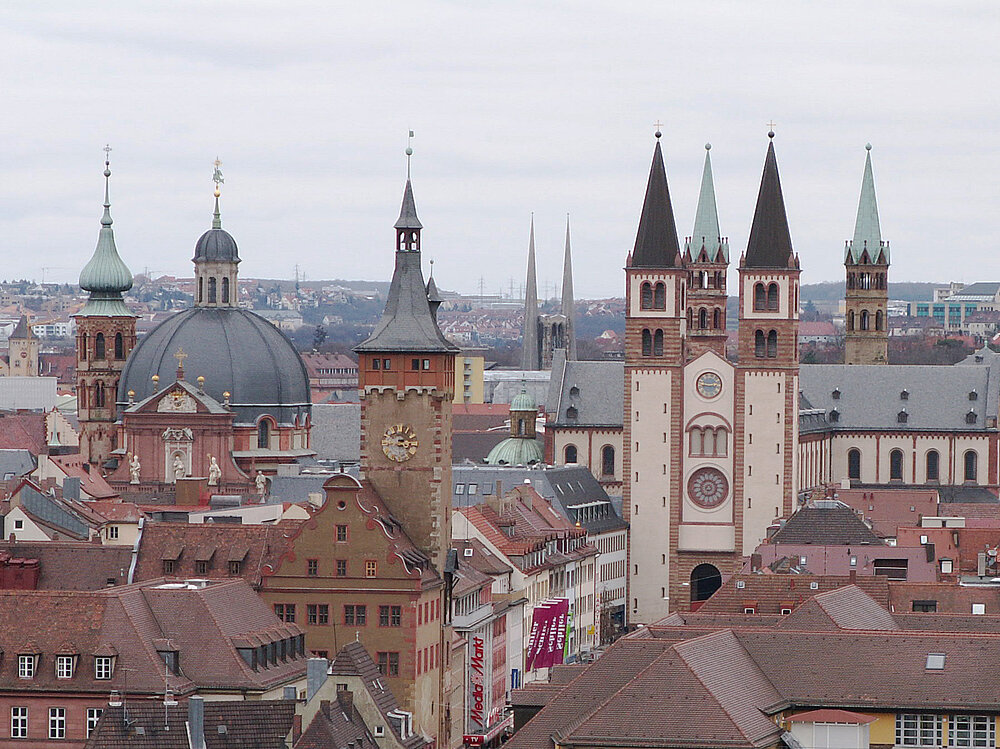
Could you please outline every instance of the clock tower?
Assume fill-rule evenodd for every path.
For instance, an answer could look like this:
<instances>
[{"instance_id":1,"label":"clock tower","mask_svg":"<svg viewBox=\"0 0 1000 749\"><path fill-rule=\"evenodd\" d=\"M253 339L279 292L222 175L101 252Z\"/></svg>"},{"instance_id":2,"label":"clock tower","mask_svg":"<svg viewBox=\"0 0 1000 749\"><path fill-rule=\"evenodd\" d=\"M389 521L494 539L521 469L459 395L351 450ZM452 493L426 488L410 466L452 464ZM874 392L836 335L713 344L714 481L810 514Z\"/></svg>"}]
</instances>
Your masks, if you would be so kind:
<instances>
[{"instance_id":1,"label":"clock tower","mask_svg":"<svg viewBox=\"0 0 1000 749\"><path fill-rule=\"evenodd\" d=\"M450 546L452 401L454 396L454 362L458 348L446 340L438 328L421 270L421 224L417 216L411 183L407 178L396 230L395 267L383 316L368 339L354 349L359 356L359 389L362 407L361 428L361 467L365 479L372 485L415 544L427 554L442 574Z\"/></svg>"}]
</instances>

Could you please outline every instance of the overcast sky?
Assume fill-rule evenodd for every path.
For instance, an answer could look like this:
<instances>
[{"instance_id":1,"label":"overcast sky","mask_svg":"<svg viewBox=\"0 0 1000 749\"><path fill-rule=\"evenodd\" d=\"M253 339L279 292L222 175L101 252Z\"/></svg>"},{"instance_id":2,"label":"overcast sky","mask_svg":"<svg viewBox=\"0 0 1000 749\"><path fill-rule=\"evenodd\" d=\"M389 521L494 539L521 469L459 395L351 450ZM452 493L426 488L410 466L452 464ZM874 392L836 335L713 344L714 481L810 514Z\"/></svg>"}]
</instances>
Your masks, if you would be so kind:
<instances>
[{"instance_id":1,"label":"overcast sky","mask_svg":"<svg viewBox=\"0 0 1000 749\"><path fill-rule=\"evenodd\" d=\"M545 2L456 0L452 2L204 2L46 2L0 5L0 64L2 68L0 227L4 276L73 281L94 249L101 214L103 145L112 144L112 203L118 249L133 271L190 275L193 244L212 219L212 160L224 161L223 224L239 241L243 275L292 278L297 263L309 278L387 279L391 273L395 221L403 188L407 129L414 129L412 174L426 260L433 258L439 287L469 292L522 286L530 212L535 214L540 292L560 281L565 216L571 214L577 297L622 296L624 259L634 240L653 144L653 123L662 119L668 177L681 239L692 229L706 142L711 141L720 218L735 263L746 244L771 118L790 226L806 282L843 278L843 241L852 236L866 143L871 141L883 236L892 243L892 280L1000 280L997 255L1000 154L997 147L1000 2L875 2Z\"/></svg>"}]
</instances>

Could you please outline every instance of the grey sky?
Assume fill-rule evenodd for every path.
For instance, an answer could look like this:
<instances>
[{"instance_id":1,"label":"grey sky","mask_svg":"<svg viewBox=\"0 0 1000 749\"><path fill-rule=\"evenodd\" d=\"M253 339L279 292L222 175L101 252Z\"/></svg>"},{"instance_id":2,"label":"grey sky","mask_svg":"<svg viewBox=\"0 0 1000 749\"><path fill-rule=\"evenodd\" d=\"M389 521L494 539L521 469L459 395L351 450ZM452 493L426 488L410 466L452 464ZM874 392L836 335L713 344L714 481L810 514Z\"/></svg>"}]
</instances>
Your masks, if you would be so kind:
<instances>
[{"instance_id":1,"label":"grey sky","mask_svg":"<svg viewBox=\"0 0 1000 749\"><path fill-rule=\"evenodd\" d=\"M0 67L3 83L0 231L5 276L72 280L94 249L100 219L102 145L112 143L112 208L119 249L132 270L189 275L193 243L210 224L212 159L221 156L225 175L223 222L240 243L243 275L291 278L297 262L311 278L387 278L391 272L394 222L402 192L407 128L415 130L413 180L426 251L441 287L473 292L481 275L489 291L523 282L529 214L535 212L540 291L559 280L565 213L572 215L577 297L623 295L621 267L633 241L653 144L652 123L662 118L669 181L681 238L691 230L706 141L711 141L720 217L735 263L745 245L764 156L768 119L777 121L776 145L792 235L807 282L841 278L843 242L852 235L866 142L871 141L884 238L893 245L892 280L995 280L999 159L997 145L1000 2L933 2L505 2L129 2L6 2L0 5Z\"/></svg>"}]
</instances>

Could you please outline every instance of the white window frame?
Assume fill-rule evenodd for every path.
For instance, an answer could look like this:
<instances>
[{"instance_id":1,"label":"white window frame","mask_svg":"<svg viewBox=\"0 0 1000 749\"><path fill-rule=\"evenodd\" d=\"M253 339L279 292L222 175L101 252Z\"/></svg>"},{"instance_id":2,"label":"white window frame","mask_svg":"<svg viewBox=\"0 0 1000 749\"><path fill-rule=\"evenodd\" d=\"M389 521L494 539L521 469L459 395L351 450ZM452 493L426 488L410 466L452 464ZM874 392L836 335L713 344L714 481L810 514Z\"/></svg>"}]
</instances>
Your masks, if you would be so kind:
<instances>
[{"instance_id":1,"label":"white window frame","mask_svg":"<svg viewBox=\"0 0 1000 749\"><path fill-rule=\"evenodd\" d=\"M75 670L74 665L75 658L71 655L57 655L55 665L56 677L59 679L72 679Z\"/></svg>"},{"instance_id":2,"label":"white window frame","mask_svg":"<svg viewBox=\"0 0 1000 749\"><path fill-rule=\"evenodd\" d=\"M87 717L87 730L86 735L89 739L95 728L103 712L103 708L88 708L86 713Z\"/></svg>"},{"instance_id":3,"label":"white window frame","mask_svg":"<svg viewBox=\"0 0 1000 749\"><path fill-rule=\"evenodd\" d=\"M116 525L111 525L107 527L107 538L110 540L117 540L119 537L119 527Z\"/></svg>"},{"instance_id":4,"label":"white window frame","mask_svg":"<svg viewBox=\"0 0 1000 749\"><path fill-rule=\"evenodd\" d=\"M941 559L940 564L941 574L953 574L953 560L949 559Z\"/></svg>"},{"instance_id":5,"label":"white window frame","mask_svg":"<svg viewBox=\"0 0 1000 749\"><path fill-rule=\"evenodd\" d=\"M25 655L23 654L18 656L18 677L24 679L34 679L36 663L36 655Z\"/></svg>"},{"instance_id":6,"label":"white window frame","mask_svg":"<svg viewBox=\"0 0 1000 749\"><path fill-rule=\"evenodd\" d=\"M972 615L985 615L985 603L972 603Z\"/></svg>"},{"instance_id":7,"label":"white window frame","mask_svg":"<svg viewBox=\"0 0 1000 749\"><path fill-rule=\"evenodd\" d=\"M28 708L25 706L15 706L11 708L11 730L10 732L11 738L28 738Z\"/></svg>"},{"instance_id":8,"label":"white window frame","mask_svg":"<svg viewBox=\"0 0 1000 749\"><path fill-rule=\"evenodd\" d=\"M994 749L996 745L996 733L994 716L989 715L949 715L948 743L950 747L964 747L980 749Z\"/></svg>"},{"instance_id":9,"label":"white window frame","mask_svg":"<svg viewBox=\"0 0 1000 749\"><path fill-rule=\"evenodd\" d=\"M895 742L897 746L939 747L943 746L943 719L941 715L925 713L897 713L896 718Z\"/></svg>"},{"instance_id":10,"label":"white window frame","mask_svg":"<svg viewBox=\"0 0 1000 749\"><path fill-rule=\"evenodd\" d=\"M95 656L95 678L98 680L109 680L113 677L114 660L112 656Z\"/></svg>"},{"instance_id":11,"label":"white window frame","mask_svg":"<svg viewBox=\"0 0 1000 749\"><path fill-rule=\"evenodd\" d=\"M66 709L62 707L49 707L48 739L66 739Z\"/></svg>"}]
</instances>

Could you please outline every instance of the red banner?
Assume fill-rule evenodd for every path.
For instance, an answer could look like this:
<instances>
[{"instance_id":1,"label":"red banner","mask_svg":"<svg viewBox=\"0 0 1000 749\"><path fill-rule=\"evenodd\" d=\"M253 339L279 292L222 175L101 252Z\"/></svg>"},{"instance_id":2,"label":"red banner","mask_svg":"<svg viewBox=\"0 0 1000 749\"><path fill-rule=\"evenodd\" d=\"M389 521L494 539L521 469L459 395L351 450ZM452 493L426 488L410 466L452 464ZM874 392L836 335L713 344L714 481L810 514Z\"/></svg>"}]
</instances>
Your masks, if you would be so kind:
<instances>
[{"instance_id":1,"label":"red banner","mask_svg":"<svg viewBox=\"0 0 1000 749\"><path fill-rule=\"evenodd\" d=\"M526 661L526 670L549 667L563 663L563 650L564 650L569 607L569 599L550 599L539 604L533 611Z\"/></svg>"}]
</instances>

